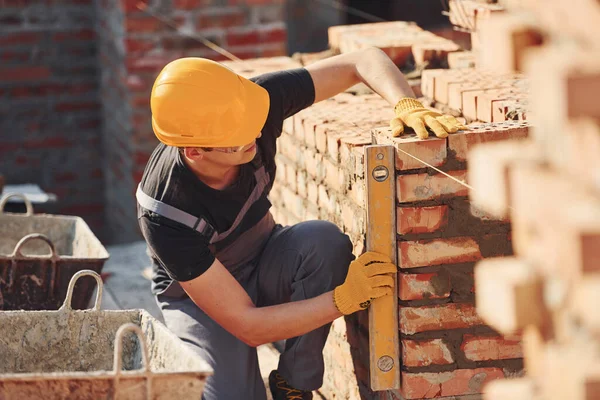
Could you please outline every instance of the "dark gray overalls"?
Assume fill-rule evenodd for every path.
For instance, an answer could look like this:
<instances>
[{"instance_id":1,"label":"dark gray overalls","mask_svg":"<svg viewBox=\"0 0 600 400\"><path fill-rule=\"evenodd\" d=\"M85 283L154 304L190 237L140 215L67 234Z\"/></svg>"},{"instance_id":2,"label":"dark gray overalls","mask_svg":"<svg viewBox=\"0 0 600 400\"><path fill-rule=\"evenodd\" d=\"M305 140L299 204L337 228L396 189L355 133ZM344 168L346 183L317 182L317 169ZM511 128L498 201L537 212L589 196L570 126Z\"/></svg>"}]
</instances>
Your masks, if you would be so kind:
<instances>
[{"instance_id":1,"label":"dark gray overalls","mask_svg":"<svg viewBox=\"0 0 600 400\"><path fill-rule=\"evenodd\" d=\"M335 225L326 221L309 221L286 227L276 225L269 211L261 221L223 249L217 251L215 245L226 238L241 222L253 203L261 197L271 181L258 154L254 161L256 186L228 231L219 233L204 218L195 216L156 200L143 193L139 187L136 194L139 205L164 217L181 223L201 233L207 238L216 257L245 289L256 306L260 307L307 299L332 290L344 281L350 263L353 259L351 240ZM225 330L202 311L185 293L177 281L173 282L156 297L167 326L185 342L190 344L214 368L215 374L208 381L203 398L207 400L266 400L266 393L259 368L256 348L247 345ZM331 323L299 337L288 339L284 351L280 357L278 371L294 388L305 390L316 390L322 385L324 368L322 352Z\"/></svg>"}]
</instances>

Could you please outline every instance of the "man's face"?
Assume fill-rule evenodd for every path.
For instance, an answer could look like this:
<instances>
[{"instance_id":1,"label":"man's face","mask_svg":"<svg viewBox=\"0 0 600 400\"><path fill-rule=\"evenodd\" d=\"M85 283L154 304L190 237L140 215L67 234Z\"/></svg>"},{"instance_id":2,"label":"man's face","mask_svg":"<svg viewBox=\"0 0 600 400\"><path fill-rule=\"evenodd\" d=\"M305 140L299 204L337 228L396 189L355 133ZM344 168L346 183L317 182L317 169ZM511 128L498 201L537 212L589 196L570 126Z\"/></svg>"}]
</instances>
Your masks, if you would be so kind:
<instances>
[{"instance_id":1,"label":"man's face","mask_svg":"<svg viewBox=\"0 0 600 400\"><path fill-rule=\"evenodd\" d=\"M227 166L232 166L245 164L251 161L255 157L257 149L256 139L253 142L244 146L232 148L202 148L203 154L203 158L216 164Z\"/></svg>"}]
</instances>

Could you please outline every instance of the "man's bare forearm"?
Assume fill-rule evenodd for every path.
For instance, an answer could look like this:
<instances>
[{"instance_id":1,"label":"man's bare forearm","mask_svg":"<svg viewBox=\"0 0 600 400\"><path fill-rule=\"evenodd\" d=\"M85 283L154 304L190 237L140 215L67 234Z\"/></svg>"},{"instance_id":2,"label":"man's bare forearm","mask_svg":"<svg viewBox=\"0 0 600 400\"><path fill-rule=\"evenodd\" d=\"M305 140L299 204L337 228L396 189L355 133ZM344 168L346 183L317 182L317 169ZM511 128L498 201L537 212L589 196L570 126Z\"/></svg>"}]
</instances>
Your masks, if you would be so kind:
<instances>
[{"instance_id":1,"label":"man's bare forearm","mask_svg":"<svg viewBox=\"0 0 600 400\"><path fill-rule=\"evenodd\" d=\"M245 343L254 346L294 337L300 336L331 322L342 315L335 306L333 300L333 292L331 291L313 298L271 306L249 309L244 318Z\"/></svg>"},{"instance_id":2,"label":"man's bare forearm","mask_svg":"<svg viewBox=\"0 0 600 400\"><path fill-rule=\"evenodd\" d=\"M415 97L414 93L405 77L399 69L385 53L379 49L374 48L368 50L368 56L361 58L356 64L356 72L360 80L391 104L394 105L403 97Z\"/></svg>"}]
</instances>

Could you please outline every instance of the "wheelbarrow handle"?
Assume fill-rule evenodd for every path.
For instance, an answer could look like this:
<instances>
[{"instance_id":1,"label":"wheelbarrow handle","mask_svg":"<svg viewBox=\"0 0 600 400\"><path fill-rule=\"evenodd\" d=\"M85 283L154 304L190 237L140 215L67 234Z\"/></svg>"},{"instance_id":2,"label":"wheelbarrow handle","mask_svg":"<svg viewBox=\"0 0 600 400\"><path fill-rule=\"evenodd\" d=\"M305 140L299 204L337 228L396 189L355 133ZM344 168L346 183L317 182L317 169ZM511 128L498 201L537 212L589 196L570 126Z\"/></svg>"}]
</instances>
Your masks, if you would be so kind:
<instances>
[{"instance_id":1,"label":"wheelbarrow handle","mask_svg":"<svg viewBox=\"0 0 600 400\"><path fill-rule=\"evenodd\" d=\"M97 291L95 303L93 309L96 311L100 311L101 302L103 287L103 283L101 278L99 274L94 271L90 270L80 270L72 276L68 286L65 300L59 311L72 311L71 303L74 287L77 280L81 277L86 275L91 276L95 278L97 283Z\"/></svg>"},{"instance_id":2,"label":"wheelbarrow handle","mask_svg":"<svg viewBox=\"0 0 600 400\"><path fill-rule=\"evenodd\" d=\"M142 367L139 371L144 375L146 386L146 400L152 400L152 375L149 369L149 359L147 346L144 334L140 327L133 323L127 323L120 326L116 333L114 346L115 350L114 357L113 369L115 385L115 399L118 399L119 383L120 377L122 373L123 340L126 333L133 332L137 336L142 353Z\"/></svg>"},{"instance_id":3,"label":"wheelbarrow handle","mask_svg":"<svg viewBox=\"0 0 600 400\"><path fill-rule=\"evenodd\" d=\"M26 207L26 211L25 215L29 216L34 214L34 212L33 207L31 202L24 194L20 193L8 193L4 195L3 195L1 199L0 200L0 213L4 213L4 208L8 201L8 199L13 198L15 197L20 198L24 201Z\"/></svg>"},{"instance_id":4,"label":"wheelbarrow handle","mask_svg":"<svg viewBox=\"0 0 600 400\"><path fill-rule=\"evenodd\" d=\"M23 258L28 256L23 254L22 251L23 246L28 242L34 240L40 240L46 243L49 247L51 251L50 260L57 261L58 257L54 244L52 242L46 235L38 233L33 233L25 236L17 243L13 252L11 256L12 258L16 257Z\"/></svg>"}]
</instances>

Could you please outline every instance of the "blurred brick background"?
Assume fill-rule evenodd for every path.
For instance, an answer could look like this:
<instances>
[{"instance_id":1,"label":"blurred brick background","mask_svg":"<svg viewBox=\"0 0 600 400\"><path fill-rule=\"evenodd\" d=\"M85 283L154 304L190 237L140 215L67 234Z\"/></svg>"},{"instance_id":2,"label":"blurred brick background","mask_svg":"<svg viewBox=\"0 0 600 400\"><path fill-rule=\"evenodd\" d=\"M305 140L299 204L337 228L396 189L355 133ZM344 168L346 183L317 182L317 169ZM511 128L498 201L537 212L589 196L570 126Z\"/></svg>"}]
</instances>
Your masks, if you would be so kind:
<instances>
[{"instance_id":1,"label":"blurred brick background","mask_svg":"<svg viewBox=\"0 0 600 400\"><path fill-rule=\"evenodd\" d=\"M369 20L342 9L343 2L328 0L145 0L149 10L174 24L169 25L139 9L140 0L2 0L0 10L0 171L8 184L35 183L59 197L56 203L36 208L36 211L82 216L102 240L108 243L129 242L140 238L136 222L133 193L149 154L157 143L150 126L148 98L152 82L159 71L169 61L182 56L198 56L224 60L222 56L186 35L201 35L243 59L320 51L328 48L327 30L329 26L348 23L369 22L373 19L396 20L412 19L427 27L446 23L439 1L348 1L347 5L373 14Z\"/></svg>"}]
</instances>

